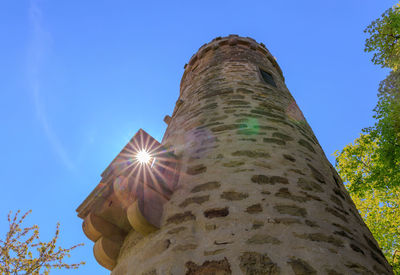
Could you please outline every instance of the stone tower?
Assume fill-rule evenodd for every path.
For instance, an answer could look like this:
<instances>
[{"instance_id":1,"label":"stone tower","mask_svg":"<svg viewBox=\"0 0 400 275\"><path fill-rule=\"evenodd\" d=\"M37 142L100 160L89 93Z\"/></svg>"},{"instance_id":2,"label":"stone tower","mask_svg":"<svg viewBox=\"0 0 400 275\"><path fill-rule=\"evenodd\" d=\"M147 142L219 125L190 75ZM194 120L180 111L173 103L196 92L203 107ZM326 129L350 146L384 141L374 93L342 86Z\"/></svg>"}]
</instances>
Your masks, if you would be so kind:
<instances>
[{"instance_id":1,"label":"stone tower","mask_svg":"<svg viewBox=\"0 0 400 275\"><path fill-rule=\"evenodd\" d=\"M180 95L172 115L165 118L168 127L160 144L141 130L124 149L102 175L102 181L77 210L80 217L84 219L83 229L88 237L95 242L94 253L99 263L111 270L113 275L136 274L157 275L174 274L394 274L370 232L362 220L336 171L329 162L306 120L287 88L279 65L263 44L250 39L232 35L224 38L219 37L201 47L185 67L180 89ZM129 170L134 161L132 157L142 146L152 147L154 160L152 164L141 164L138 169ZM159 165L161 171L152 172Z\"/></svg>"}]
</instances>

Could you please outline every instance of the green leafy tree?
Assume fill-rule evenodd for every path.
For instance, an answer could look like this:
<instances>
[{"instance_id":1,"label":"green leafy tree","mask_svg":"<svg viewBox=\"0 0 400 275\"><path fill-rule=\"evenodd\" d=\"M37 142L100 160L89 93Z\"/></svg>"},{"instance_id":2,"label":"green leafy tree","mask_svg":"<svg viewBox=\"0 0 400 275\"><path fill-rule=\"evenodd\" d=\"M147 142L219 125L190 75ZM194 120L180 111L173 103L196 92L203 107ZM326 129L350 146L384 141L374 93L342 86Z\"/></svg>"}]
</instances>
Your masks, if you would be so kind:
<instances>
[{"instance_id":1,"label":"green leafy tree","mask_svg":"<svg viewBox=\"0 0 400 275\"><path fill-rule=\"evenodd\" d=\"M379 85L378 103L374 110L375 126L363 129L363 134L352 143L348 145L340 152L335 152L336 160L336 167L343 180L347 183L346 186L363 218L381 247L385 255L397 274L400 274L400 70L394 71Z\"/></svg>"},{"instance_id":2,"label":"green leafy tree","mask_svg":"<svg viewBox=\"0 0 400 275\"><path fill-rule=\"evenodd\" d=\"M384 12L381 17L375 20L366 28L364 32L369 34L369 36L366 40L365 47L365 52L374 52L372 63L396 70L400 63L400 3Z\"/></svg>"},{"instance_id":3,"label":"green leafy tree","mask_svg":"<svg viewBox=\"0 0 400 275\"><path fill-rule=\"evenodd\" d=\"M365 222L378 242L384 254L396 273L400 275L400 187L394 182L390 176L383 175L382 179L377 178L374 172L377 166L386 166L381 164L377 152L379 149L379 143L368 134L363 134L352 143L354 144L348 144L340 153L335 151L336 161L336 167L343 180L346 181L346 186L352 198Z\"/></svg>"},{"instance_id":4,"label":"green leafy tree","mask_svg":"<svg viewBox=\"0 0 400 275\"><path fill-rule=\"evenodd\" d=\"M336 167L343 180L346 182L346 186L361 215L375 237L396 274L400 274L400 72L399 68L400 64L400 4L389 9L378 19L374 21L364 31L369 34L365 46L365 52L375 52L372 59L373 63L392 69L387 78L380 83L378 97L378 102L374 110L376 123L371 127L363 129L361 135L353 143L349 144L340 152L336 151Z\"/></svg>"},{"instance_id":5,"label":"green leafy tree","mask_svg":"<svg viewBox=\"0 0 400 275\"><path fill-rule=\"evenodd\" d=\"M375 151L377 156L377 164L374 168L374 179L377 183L379 181L381 186L384 187L400 186L400 70L396 71L392 71L386 79L382 81L379 88L378 101L377 105L374 110L375 112L374 118L377 120L374 126L369 128L365 129L366 133L370 134L372 140L377 140L378 146Z\"/></svg>"},{"instance_id":6,"label":"green leafy tree","mask_svg":"<svg viewBox=\"0 0 400 275\"><path fill-rule=\"evenodd\" d=\"M18 210L12 218L11 211L8 215L9 229L4 240L0 239L0 274L8 275L15 274L49 274L51 269L75 269L84 264L84 261L76 264L68 264L64 262L64 258L70 256L70 251L82 245L80 244L67 248L56 247L56 242L59 236L59 222L57 225L55 235L49 242L41 242L39 239L39 229L37 225L22 228L22 223L31 211L27 212L19 218L20 211Z\"/></svg>"},{"instance_id":7,"label":"green leafy tree","mask_svg":"<svg viewBox=\"0 0 400 275\"><path fill-rule=\"evenodd\" d=\"M365 128L359 138L355 140L354 144L349 144L343 149L341 153L336 152L337 160L337 166L342 176L347 182L351 183L348 187L351 193L360 193L371 188L383 190L394 187L400 187L400 70L396 71L392 71L386 79L380 83L377 106L374 108L376 122L373 127Z\"/></svg>"},{"instance_id":8,"label":"green leafy tree","mask_svg":"<svg viewBox=\"0 0 400 275\"><path fill-rule=\"evenodd\" d=\"M400 211L398 210L400 206L400 191L399 187L394 189L389 189L383 190L371 189L365 192L363 196L352 195L353 199L357 207L365 222L378 242L384 254L392 266L396 274L400 274L400 245L399 241L400 227Z\"/></svg>"}]
</instances>

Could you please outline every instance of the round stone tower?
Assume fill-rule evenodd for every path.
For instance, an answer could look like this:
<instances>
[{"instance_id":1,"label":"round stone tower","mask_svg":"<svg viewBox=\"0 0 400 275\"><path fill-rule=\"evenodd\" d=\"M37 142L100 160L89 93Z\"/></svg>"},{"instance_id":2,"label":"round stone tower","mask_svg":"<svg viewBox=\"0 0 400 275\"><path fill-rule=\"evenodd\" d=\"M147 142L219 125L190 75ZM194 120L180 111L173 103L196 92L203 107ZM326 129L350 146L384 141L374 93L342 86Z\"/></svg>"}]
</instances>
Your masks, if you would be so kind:
<instances>
[{"instance_id":1,"label":"round stone tower","mask_svg":"<svg viewBox=\"0 0 400 275\"><path fill-rule=\"evenodd\" d=\"M161 144L173 151L180 161L179 179L169 201L165 203L159 229L145 236L132 229L125 238L112 274L160 274L331 274L392 274L392 270L370 232L362 220L337 173L327 159L312 131L285 84L281 69L264 45L251 39L232 35L224 38L219 37L201 47L185 67L185 71L181 82L180 95L172 115L164 120L169 124Z\"/></svg>"}]
</instances>

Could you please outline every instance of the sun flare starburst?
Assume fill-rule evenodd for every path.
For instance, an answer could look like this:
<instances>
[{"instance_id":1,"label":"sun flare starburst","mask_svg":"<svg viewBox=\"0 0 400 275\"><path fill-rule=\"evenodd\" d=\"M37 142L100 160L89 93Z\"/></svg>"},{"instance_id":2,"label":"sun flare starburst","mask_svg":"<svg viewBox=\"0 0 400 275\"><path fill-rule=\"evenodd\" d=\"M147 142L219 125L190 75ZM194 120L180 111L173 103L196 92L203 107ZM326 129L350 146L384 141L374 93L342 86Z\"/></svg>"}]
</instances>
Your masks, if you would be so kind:
<instances>
[{"instance_id":1,"label":"sun flare starburst","mask_svg":"<svg viewBox=\"0 0 400 275\"><path fill-rule=\"evenodd\" d=\"M143 150L141 151L139 151L136 156L137 161L142 164L148 164L150 162L151 158L151 156L147 151Z\"/></svg>"}]
</instances>

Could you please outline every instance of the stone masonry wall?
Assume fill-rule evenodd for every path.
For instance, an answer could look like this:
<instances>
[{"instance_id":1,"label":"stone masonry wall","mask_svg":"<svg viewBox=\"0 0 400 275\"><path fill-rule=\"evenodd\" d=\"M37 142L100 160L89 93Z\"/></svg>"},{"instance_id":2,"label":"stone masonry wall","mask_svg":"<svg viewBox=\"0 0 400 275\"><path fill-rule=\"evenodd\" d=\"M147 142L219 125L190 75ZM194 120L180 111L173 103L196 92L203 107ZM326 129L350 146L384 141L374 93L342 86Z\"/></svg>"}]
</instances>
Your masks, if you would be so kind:
<instances>
[{"instance_id":1,"label":"stone masonry wall","mask_svg":"<svg viewBox=\"0 0 400 275\"><path fill-rule=\"evenodd\" d=\"M135 274L150 275L181 274L392 274L391 269L370 232L363 222L336 172L327 159L318 142L286 86L279 66L265 47L249 38L231 36L223 38L218 38L200 48L187 65L181 84L181 92L162 143L173 148L182 161L180 178L177 189L165 207L161 230L144 237L133 231L129 232L112 275ZM265 82L260 74L260 68L272 75L277 87Z\"/></svg>"}]
</instances>

